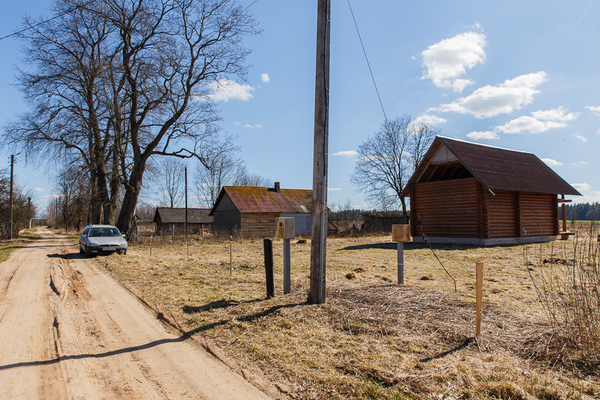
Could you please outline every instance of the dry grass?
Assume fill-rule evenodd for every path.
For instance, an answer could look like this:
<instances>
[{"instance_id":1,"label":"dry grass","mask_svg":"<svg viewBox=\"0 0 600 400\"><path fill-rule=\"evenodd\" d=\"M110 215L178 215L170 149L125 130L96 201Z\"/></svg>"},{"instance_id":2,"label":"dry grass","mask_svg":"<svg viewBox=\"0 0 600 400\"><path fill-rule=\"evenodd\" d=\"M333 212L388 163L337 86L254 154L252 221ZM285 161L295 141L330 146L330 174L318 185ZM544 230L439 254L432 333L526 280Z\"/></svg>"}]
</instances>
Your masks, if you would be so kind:
<instances>
[{"instance_id":1,"label":"dry grass","mask_svg":"<svg viewBox=\"0 0 600 400\"><path fill-rule=\"evenodd\" d=\"M436 253L457 281L458 292L454 292L454 284L425 246L405 244L405 286L396 286L396 247L387 236L329 238L327 254L327 303L322 305L308 305L306 301L309 284L310 241L292 241L292 294L282 296L282 241L274 240L276 298L266 300L262 240L234 239L232 276L229 267L230 240L193 239L188 249L184 242L153 244L151 256L149 242L131 246L128 255L97 258L115 277L169 320L199 340L214 344L208 346L247 376L255 380L272 395L291 398L456 399L526 399L597 398L600 394L599 376L596 370L583 371L561 361L552 350L552 328L539 301L534 282L542 278L543 265L531 260L543 260L551 245L542 245L481 248L462 246L436 246ZM474 341L475 261L484 261L484 314L481 340Z\"/></svg>"}]
</instances>

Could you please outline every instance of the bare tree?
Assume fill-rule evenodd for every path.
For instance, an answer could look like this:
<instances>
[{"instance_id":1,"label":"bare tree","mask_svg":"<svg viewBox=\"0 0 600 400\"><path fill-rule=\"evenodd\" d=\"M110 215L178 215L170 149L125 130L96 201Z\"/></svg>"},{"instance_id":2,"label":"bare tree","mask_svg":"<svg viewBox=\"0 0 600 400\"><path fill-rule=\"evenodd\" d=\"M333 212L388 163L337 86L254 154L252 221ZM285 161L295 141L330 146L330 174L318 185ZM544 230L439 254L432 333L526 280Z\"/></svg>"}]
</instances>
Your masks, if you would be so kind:
<instances>
[{"instance_id":1,"label":"bare tree","mask_svg":"<svg viewBox=\"0 0 600 400\"><path fill-rule=\"evenodd\" d=\"M87 167L91 192L91 221L99 223L104 212L104 222L114 221L116 198L110 196L118 196L118 188L113 187L118 183L118 175L113 170L112 177L107 179L107 161L112 140L110 116L106 112L102 95L105 90L105 75L116 50L109 40L115 28L102 16L83 7L75 0L56 1L54 9L56 17L43 23L37 20L26 19L22 38L29 44L25 50L27 69L19 73L20 88L33 109L8 126L4 139L5 144L22 148L27 156L51 163L74 159L81 160ZM113 190L109 193L107 185L109 179Z\"/></svg>"},{"instance_id":2,"label":"bare tree","mask_svg":"<svg viewBox=\"0 0 600 400\"><path fill-rule=\"evenodd\" d=\"M99 2L76 0L56 0L55 17L43 24L27 20L24 36L29 45L26 53L29 66L21 75L22 88L33 109L10 126L3 142L7 146L20 146L31 156L54 160L74 157L83 160L89 171L91 194L92 222L99 222L104 211L104 222L113 222L122 185L125 189L121 207L116 223L124 233L130 234L133 226L135 211L147 165L153 156L194 157L209 168L217 131L212 125L218 118L210 102L211 86L223 79L244 75L247 52L241 41L244 36L257 32L254 21L248 12L233 0L106 0Z\"/></svg>"},{"instance_id":3,"label":"bare tree","mask_svg":"<svg viewBox=\"0 0 600 400\"><path fill-rule=\"evenodd\" d=\"M236 169L231 185L238 186L270 187L273 183L273 181L258 174L249 172L245 165L241 164Z\"/></svg>"},{"instance_id":4,"label":"bare tree","mask_svg":"<svg viewBox=\"0 0 600 400\"><path fill-rule=\"evenodd\" d=\"M438 131L425 123L417 123L408 115L391 120L387 120L382 124L381 128L358 147L359 158L350 181L366 194L368 199L382 209L387 211L400 204L404 215L407 214L405 199L400 196L408 180L421 160Z\"/></svg>"},{"instance_id":5,"label":"bare tree","mask_svg":"<svg viewBox=\"0 0 600 400\"><path fill-rule=\"evenodd\" d=\"M122 232L130 233L147 163L150 157L158 155L186 158L196 157L206 168L210 166L209 153L204 150L207 141L213 136L214 130L211 125L217 119L210 102L205 101L210 91L208 85L231 75L241 75L244 71L243 63L248 52L241 44L242 36L256 32L254 21L244 9L231 0L105 0L110 9L109 18L118 30L120 55L118 61L121 78L116 80L125 83L125 103L122 130L128 134L131 157L123 153L123 159L130 161L128 165L122 165L121 170L125 184L125 193L117 224Z\"/></svg>"},{"instance_id":6,"label":"bare tree","mask_svg":"<svg viewBox=\"0 0 600 400\"><path fill-rule=\"evenodd\" d=\"M182 198L184 195L184 177L185 165L181 160L170 157L162 160L157 173L155 174L154 179L160 192L163 204L171 208L178 207L182 205Z\"/></svg>"},{"instance_id":7,"label":"bare tree","mask_svg":"<svg viewBox=\"0 0 600 400\"><path fill-rule=\"evenodd\" d=\"M224 141L219 143L210 157L211 161L207 169L202 163L196 170L195 181L196 191L204 206L208 208L212 208L216 202L222 187L227 185L238 186L270 186L272 181L255 173L250 173L242 160L237 157L239 149L232 145L232 137L226 137Z\"/></svg>"},{"instance_id":8,"label":"bare tree","mask_svg":"<svg viewBox=\"0 0 600 400\"><path fill-rule=\"evenodd\" d=\"M13 182L12 226L14 236L21 230L27 227L29 220L35 216L36 208L31 202L31 198L29 194L22 191L19 183ZM8 232L9 225L7 221L9 220L10 208L11 204L9 199L10 185L10 178L6 171L0 170L0 221L2 221L2 229L0 229L0 239L5 239L9 237Z\"/></svg>"},{"instance_id":9,"label":"bare tree","mask_svg":"<svg viewBox=\"0 0 600 400\"><path fill-rule=\"evenodd\" d=\"M194 180L197 194L203 206L207 208L212 208L215 204L222 187L230 183L235 172L237 166L240 161L235 158L231 152L225 152L218 156L212 159L208 168L201 164L197 167Z\"/></svg>"}]
</instances>

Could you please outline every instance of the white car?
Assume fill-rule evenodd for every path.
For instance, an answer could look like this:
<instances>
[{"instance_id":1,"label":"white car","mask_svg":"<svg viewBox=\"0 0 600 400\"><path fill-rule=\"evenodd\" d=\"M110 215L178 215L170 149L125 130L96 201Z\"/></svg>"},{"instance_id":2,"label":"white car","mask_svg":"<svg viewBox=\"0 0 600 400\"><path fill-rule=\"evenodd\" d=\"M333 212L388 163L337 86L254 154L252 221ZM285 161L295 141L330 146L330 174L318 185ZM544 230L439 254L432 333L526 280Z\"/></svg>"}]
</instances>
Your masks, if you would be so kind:
<instances>
[{"instance_id":1,"label":"white car","mask_svg":"<svg viewBox=\"0 0 600 400\"><path fill-rule=\"evenodd\" d=\"M124 235L114 226L110 225L89 225L83 230L79 240L79 250L80 254L84 254L88 257L98 254L109 254L117 251L120 254L126 254L127 252L128 245Z\"/></svg>"}]
</instances>

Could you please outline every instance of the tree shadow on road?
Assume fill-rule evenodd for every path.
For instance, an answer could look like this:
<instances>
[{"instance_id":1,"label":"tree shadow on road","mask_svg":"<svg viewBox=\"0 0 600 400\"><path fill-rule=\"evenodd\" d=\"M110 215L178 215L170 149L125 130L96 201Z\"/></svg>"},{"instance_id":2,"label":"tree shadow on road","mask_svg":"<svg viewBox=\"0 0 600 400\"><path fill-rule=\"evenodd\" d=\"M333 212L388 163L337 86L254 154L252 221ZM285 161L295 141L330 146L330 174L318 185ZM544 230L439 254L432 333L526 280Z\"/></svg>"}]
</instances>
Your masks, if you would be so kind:
<instances>
[{"instance_id":1,"label":"tree shadow on road","mask_svg":"<svg viewBox=\"0 0 600 400\"><path fill-rule=\"evenodd\" d=\"M189 339L197 333L204 332L231 322L231 318L198 327L188 331L181 331L181 336L174 338L168 338L160 339L141 345L128 347L120 349L94 354L89 353L74 355L67 355L45 360L15 363L4 365L0 365L0 371L16 368L20 368L50 365L63 361L96 358L105 358L127 353L132 353L152 348L158 346L183 342ZM243 322L250 322L264 317L284 308L290 308L308 304L305 302L296 304L278 305L267 309L257 313L235 319ZM165 319L160 312L156 317L173 326L171 322Z\"/></svg>"}]
</instances>

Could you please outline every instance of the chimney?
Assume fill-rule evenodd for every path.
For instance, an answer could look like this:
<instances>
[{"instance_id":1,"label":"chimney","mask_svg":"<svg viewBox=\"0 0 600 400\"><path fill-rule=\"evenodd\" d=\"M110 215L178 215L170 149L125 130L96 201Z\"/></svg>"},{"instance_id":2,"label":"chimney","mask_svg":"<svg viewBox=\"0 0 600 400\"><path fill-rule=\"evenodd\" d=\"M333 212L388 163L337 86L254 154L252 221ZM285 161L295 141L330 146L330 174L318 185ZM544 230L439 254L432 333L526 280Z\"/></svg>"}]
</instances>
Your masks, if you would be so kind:
<instances>
[{"instance_id":1,"label":"chimney","mask_svg":"<svg viewBox=\"0 0 600 400\"><path fill-rule=\"evenodd\" d=\"M280 193L281 189L280 188L280 182L275 182L274 185L274 190L276 193Z\"/></svg>"}]
</instances>

